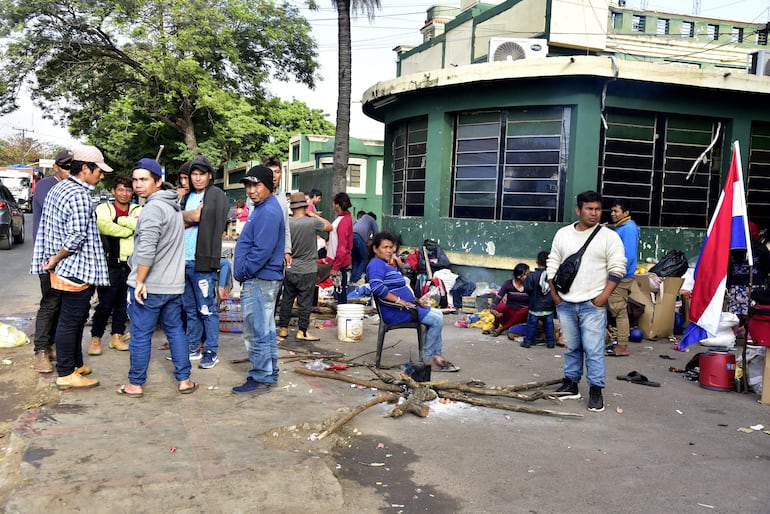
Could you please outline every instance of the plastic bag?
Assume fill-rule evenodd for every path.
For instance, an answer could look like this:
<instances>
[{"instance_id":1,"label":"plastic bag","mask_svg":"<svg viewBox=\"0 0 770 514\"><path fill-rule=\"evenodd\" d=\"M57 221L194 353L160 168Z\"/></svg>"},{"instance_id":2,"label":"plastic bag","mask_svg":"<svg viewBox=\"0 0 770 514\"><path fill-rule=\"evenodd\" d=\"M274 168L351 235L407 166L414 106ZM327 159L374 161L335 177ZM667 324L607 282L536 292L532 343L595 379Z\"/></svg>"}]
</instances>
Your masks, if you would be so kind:
<instances>
[{"instance_id":1,"label":"plastic bag","mask_svg":"<svg viewBox=\"0 0 770 514\"><path fill-rule=\"evenodd\" d=\"M0 348L10 348L22 346L30 343L29 337L23 332L11 325L4 323L0 323Z\"/></svg>"},{"instance_id":2,"label":"plastic bag","mask_svg":"<svg viewBox=\"0 0 770 514\"><path fill-rule=\"evenodd\" d=\"M648 271L664 278L669 277L682 277L687 271L689 266L685 255L680 250L670 250L660 261L651 268Z\"/></svg>"}]
</instances>

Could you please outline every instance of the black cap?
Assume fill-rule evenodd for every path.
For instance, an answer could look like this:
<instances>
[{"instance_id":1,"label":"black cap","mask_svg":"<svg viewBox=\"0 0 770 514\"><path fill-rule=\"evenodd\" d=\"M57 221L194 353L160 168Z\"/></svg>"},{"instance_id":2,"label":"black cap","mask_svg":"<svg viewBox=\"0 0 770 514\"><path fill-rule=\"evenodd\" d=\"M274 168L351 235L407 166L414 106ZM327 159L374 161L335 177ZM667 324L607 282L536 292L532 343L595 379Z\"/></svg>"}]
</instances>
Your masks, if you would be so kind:
<instances>
[{"instance_id":1,"label":"black cap","mask_svg":"<svg viewBox=\"0 0 770 514\"><path fill-rule=\"evenodd\" d=\"M242 184L253 183L251 184L263 183L272 193L273 189L273 173L271 169L261 165L257 165L249 169L241 181Z\"/></svg>"},{"instance_id":2,"label":"black cap","mask_svg":"<svg viewBox=\"0 0 770 514\"><path fill-rule=\"evenodd\" d=\"M190 163L189 169L191 173L195 169L211 174L213 177L213 168L209 160L201 155L197 155Z\"/></svg>"},{"instance_id":3,"label":"black cap","mask_svg":"<svg viewBox=\"0 0 770 514\"><path fill-rule=\"evenodd\" d=\"M190 174L190 166L192 162L191 160L188 160L179 167L178 174L181 175L185 175L189 176Z\"/></svg>"},{"instance_id":4,"label":"black cap","mask_svg":"<svg viewBox=\"0 0 770 514\"><path fill-rule=\"evenodd\" d=\"M55 164L62 168L69 169L70 166L73 159L73 153L70 149L65 149L57 153L54 160Z\"/></svg>"}]
</instances>

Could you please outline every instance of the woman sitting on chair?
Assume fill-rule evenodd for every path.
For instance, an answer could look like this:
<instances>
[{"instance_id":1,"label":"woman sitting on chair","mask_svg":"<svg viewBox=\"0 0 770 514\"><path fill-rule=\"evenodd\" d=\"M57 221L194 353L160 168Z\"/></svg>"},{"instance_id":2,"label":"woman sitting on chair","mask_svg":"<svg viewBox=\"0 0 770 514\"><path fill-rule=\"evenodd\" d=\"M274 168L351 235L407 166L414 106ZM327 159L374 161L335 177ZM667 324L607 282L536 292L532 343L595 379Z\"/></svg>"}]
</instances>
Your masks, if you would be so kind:
<instances>
[{"instance_id":1,"label":"woman sitting on chair","mask_svg":"<svg viewBox=\"0 0 770 514\"><path fill-rule=\"evenodd\" d=\"M392 262L395 250L396 236L387 232L378 232L372 240L372 250L374 254L366 269L366 276L369 281L372 293L380 300L380 312L383 322L390 324L405 323L417 320L427 328L425 346L422 357L424 362L431 365L431 371L448 372L460 371L457 367L442 356L442 345L443 313L439 310L416 305L413 292L406 284L406 279Z\"/></svg>"}]
</instances>

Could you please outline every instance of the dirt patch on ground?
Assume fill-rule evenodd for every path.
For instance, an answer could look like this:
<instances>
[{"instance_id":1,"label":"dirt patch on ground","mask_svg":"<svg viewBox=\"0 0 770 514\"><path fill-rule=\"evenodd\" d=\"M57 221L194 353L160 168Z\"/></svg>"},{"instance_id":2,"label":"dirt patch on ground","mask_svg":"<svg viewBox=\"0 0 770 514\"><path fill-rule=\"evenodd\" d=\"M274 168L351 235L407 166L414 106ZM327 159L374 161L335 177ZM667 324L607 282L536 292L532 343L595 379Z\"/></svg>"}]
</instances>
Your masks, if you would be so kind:
<instances>
[{"instance_id":1,"label":"dirt patch on ground","mask_svg":"<svg viewBox=\"0 0 770 514\"><path fill-rule=\"evenodd\" d=\"M59 403L59 392L46 381L41 382L38 372L34 371L33 367L34 353L30 344L21 347L0 349L0 463L3 459L8 444L10 434L18 418L25 410L43 405Z\"/></svg>"}]
</instances>

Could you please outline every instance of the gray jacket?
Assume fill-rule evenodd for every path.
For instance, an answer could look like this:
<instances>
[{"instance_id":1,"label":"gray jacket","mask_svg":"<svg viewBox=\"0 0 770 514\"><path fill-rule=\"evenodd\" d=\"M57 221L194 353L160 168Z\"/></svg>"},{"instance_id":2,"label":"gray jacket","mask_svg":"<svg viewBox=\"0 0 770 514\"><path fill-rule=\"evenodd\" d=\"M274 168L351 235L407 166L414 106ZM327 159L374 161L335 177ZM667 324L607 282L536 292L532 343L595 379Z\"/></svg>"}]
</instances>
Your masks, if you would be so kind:
<instances>
[{"instance_id":1,"label":"gray jacket","mask_svg":"<svg viewBox=\"0 0 770 514\"><path fill-rule=\"evenodd\" d=\"M177 192L172 190L155 192L147 200L138 218L134 238L134 251L129 261L131 269L127 282L129 286L136 287L137 266L144 265L152 267L145 281L149 294L182 294L185 286L184 225L181 209L177 199Z\"/></svg>"}]
</instances>

